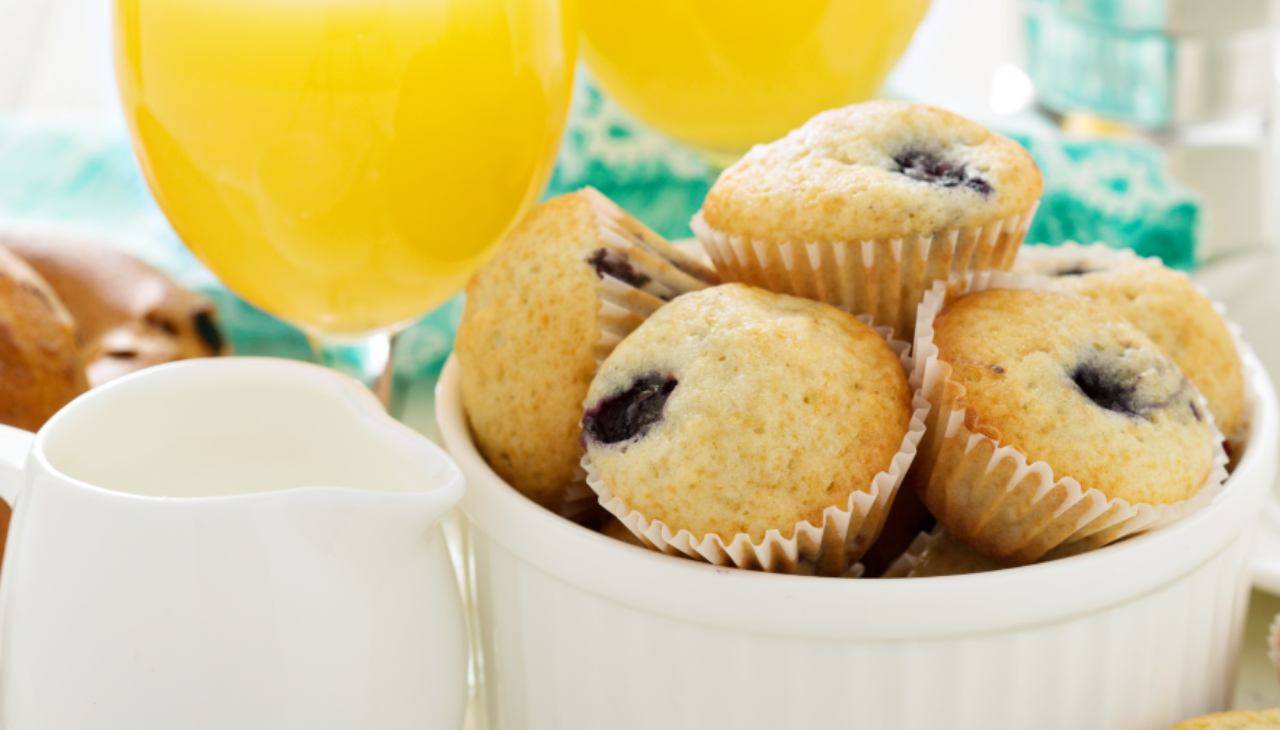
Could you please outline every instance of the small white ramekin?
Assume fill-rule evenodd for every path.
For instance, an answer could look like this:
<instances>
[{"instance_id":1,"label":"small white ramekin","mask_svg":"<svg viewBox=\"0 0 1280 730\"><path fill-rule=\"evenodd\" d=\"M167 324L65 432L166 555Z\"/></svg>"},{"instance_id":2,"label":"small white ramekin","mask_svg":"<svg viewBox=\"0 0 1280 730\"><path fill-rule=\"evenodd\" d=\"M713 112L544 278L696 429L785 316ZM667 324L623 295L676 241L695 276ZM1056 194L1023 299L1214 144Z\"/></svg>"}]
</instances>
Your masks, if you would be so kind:
<instances>
[{"instance_id":1,"label":"small white ramekin","mask_svg":"<svg viewBox=\"0 0 1280 730\"><path fill-rule=\"evenodd\" d=\"M469 597L479 628L479 673L483 712L492 730L676 730L727 727L742 730L816 727L917 728L1167 728L1177 720L1223 708L1230 698L1249 594L1249 559L1260 506L1276 472L1277 408L1273 387L1251 353L1246 362L1253 405L1253 426L1245 455L1224 489L1208 507L1171 526L1082 555L1042 564L974 575L892 580L859 580L764 574L697 563L635 547L578 526L528 501L491 471L474 448L460 404L457 364L450 361L437 388L437 413L445 443L467 478Z\"/></svg>"}]
</instances>

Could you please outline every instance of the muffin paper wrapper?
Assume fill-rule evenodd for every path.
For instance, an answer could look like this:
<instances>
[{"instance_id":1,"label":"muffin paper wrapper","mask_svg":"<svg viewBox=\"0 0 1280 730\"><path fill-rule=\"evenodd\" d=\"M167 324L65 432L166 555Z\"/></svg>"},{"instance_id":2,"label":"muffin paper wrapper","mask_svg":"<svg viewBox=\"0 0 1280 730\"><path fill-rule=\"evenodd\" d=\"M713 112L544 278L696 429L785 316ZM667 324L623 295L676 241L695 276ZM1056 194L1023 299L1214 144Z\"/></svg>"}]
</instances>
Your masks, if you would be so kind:
<instances>
[{"instance_id":1,"label":"muffin paper wrapper","mask_svg":"<svg viewBox=\"0 0 1280 730\"><path fill-rule=\"evenodd\" d=\"M1065 267L1082 267L1092 271L1104 271L1133 266L1164 266L1159 257L1142 257L1131 249L1112 247L1104 243L1085 244L1070 241L1055 245L1040 245L1026 246L1021 249L1014 264L1013 273L1047 276L1051 277ZM1242 328L1230 319L1224 305L1214 299L1204 287L1192 280L1193 285L1204 296L1211 301L1215 310L1223 320L1232 336L1239 357L1244 361L1244 355L1248 348L1243 339ZM1242 453L1250 425L1246 416L1234 433L1224 434L1233 461Z\"/></svg>"},{"instance_id":2,"label":"muffin paper wrapper","mask_svg":"<svg viewBox=\"0 0 1280 730\"><path fill-rule=\"evenodd\" d=\"M749 238L715 229L697 213L690 225L722 277L775 291L822 301L855 314L864 314L910 339L915 324L917 306L932 283L971 271L1010 269L1039 203L1014 215L982 226L948 229L929 235L847 241L784 241Z\"/></svg>"},{"instance_id":3,"label":"muffin paper wrapper","mask_svg":"<svg viewBox=\"0 0 1280 730\"><path fill-rule=\"evenodd\" d=\"M771 529L756 543L745 533L740 533L727 540L715 534L698 537L687 530L675 530L660 520L649 518L626 506L595 473L588 455L583 460L587 484L598 496L601 505L630 529L645 545L668 554L684 556L717 565L781 573L854 577L862 575L862 566L856 561L870 546L878 535L898 490L923 438L930 404L916 393L912 402L912 414L900 448L886 469L875 476L866 490L852 492L845 503L824 508L820 522L800 521L785 530ZM909 344L891 338L892 330L886 327L874 327L896 352L908 373L912 367ZM870 325L870 317L858 317Z\"/></svg>"},{"instance_id":4,"label":"muffin paper wrapper","mask_svg":"<svg viewBox=\"0 0 1280 730\"><path fill-rule=\"evenodd\" d=\"M931 546L937 530L919 533L904 552L885 569L881 578L907 578L914 577L913 572L921 563L925 555Z\"/></svg>"},{"instance_id":5,"label":"muffin paper wrapper","mask_svg":"<svg viewBox=\"0 0 1280 730\"><path fill-rule=\"evenodd\" d=\"M939 526L930 531L919 533L908 547L884 572L883 578L904 578L958 575L995 570L1005 566L984 555L977 553L947 533ZM936 563L940 556L950 566L940 571Z\"/></svg>"},{"instance_id":6,"label":"muffin paper wrapper","mask_svg":"<svg viewBox=\"0 0 1280 730\"><path fill-rule=\"evenodd\" d=\"M1226 455L1221 446L1221 436L1214 440L1215 451L1210 472L1201 486L1188 500L1166 504L1135 503L1108 497L1096 488L1086 488L1068 475L1057 476L1044 461L1030 462L1024 453L982 433L972 417L966 425L965 387L951 378L952 366L938 358L933 323L949 296L991 289L1066 290L1045 277L995 272L977 272L948 285L939 282L923 297L915 333L915 361L910 383L932 405L917 471L912 480L928 507L945 529L979 551L1007 562L1026 563L1083 552L1177 520L1208 503L1220 491L1226 476ZM1217 429L1201 394L1195 395L1212 428Z\"/></svg>"},{"instance_id":7,"label":"muffin paper wrapper","mask_svg":"<svg viewBox=\"0 0 1280 730\"><path fill-rule=\"evenodd\" d=\"M717 274L700 260L675 246L631 216L601 193L589 187L582 191L589 199L595 212L600 247L625 263L636 276L629 282L604 272L597 278L599 306L597 321L600 329L593 351L597 365L607 357L619 342L666 302L681 294L719 284ZM573 479L564 489L559 503L551 505L558 514L573 521L581 521L596 504L595 494L585 484L585 472L579 467Z\"/></svg>"},{"instance_id":8,"label":"muffin paper wrapper","mask_svg":"<svg viewBox=\"0 0 1280 730\"><path fill-rule=\"evenodd\" d=\"M606 273L599 277L600 308L599 312L600 336L595 349L597 362L601 362L622 339L665 303L681 294L702 289L721 283L718 274L696 258L668 242L593 189L587 188L583 191L591 197L600 229L601 246L624 261L637 276L629 282Z\"/></svg>"}]
</instances>

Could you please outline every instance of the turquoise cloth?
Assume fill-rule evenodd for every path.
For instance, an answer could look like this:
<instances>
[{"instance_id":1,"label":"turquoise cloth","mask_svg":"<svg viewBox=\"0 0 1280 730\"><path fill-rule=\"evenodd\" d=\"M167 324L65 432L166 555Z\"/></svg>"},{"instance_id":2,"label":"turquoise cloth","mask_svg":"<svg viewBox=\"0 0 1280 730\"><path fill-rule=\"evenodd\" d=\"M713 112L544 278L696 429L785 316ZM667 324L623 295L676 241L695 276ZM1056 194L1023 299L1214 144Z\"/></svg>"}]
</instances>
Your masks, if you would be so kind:
<instances>
[{"instance_id":1,"label":"turquoise cloth","mask_svg":"<svg viewBox=\"0 0 1280 730\"><path fill-rule=\"evenodd\" d=\"M186 251L150 197L123 132L69 126L0 120L0 223L54 224L103 236L218 301L222 321L238 353L309 358L307 343L298 331L235 297ZM1104 241L1162 257L1172 265L1187 267L1194 263L1194 234L1199 211L1194 199L1165 176L1159 150L1143 145L1104 141L1074 142L1047 135L1018 135L1019 141L1029 148L1045 174L1045 196L1028 237L1032 242ZM547 196L592 184L663 234L674 239L689 236L688 222L713 180L713 171L694 154L635 122L580 74L567 130ZM449 352L461 305L458 297L404 332L399 341L395 367L399 377L433 376Z\"/></svg>"},{"instance_id":2,"label":"turquoise cloth","mask_svg":"<svg viewBox=\"0 0 1280 730\"><path fill-rule=\"evenodd\" d=\"M1028 50L1028 72L1035 85L1040 103L1060 113L1087 109L1105 117L1149 128L1163 128L1173 121L1176 78L1175 37L1157 31L1131 30L1117 25L1123 22L1159 22L1159 18L1142 12L1143 5L1130 6L1113 2L1097 3L1101 16L1118 24L1102 24L1072 17L1059 3L1032 1L1025 19L1025 32ZM1134 11L1133 17L1111 12L1125 7ZM1163 4L1145 3L1146 9L1160 9Z\"/></svg>"},{"instance_id":3,"label":"turquoise cloth","mask_svg":"<svg viewBox=\"0 0 1280 730\"><path fill-rule=\"evenodd\" d=\"M1194 196L1166 174L1164 153L1155 146L1138 141L1101 139L1077 140L1014 133L1013 137L1029 150L1044 174L1045 185L1041 203L1027 236L1029 242L1058 244L1066 241L1101 242L1133 249L1143 256L1157 256L1170 266L1189 270L1196 262L1196 235L1200 219L1200 205Z\"/></svg>"},{"instance_id":4,"label":"turquoise cloth","mask_svg":"<svg viewBox=\"0 0 1280 730\"><path fill-rule=\"evenodd\" d=\"M640 218L657 232L669 238L684 238L692 235L688 225L714 180L714 171L695 154L640 124L609 99L583 74L579 74L566 134L562 142L557 166L547 192L548 197L592 185Z\"/></svg>"}]
</instances>

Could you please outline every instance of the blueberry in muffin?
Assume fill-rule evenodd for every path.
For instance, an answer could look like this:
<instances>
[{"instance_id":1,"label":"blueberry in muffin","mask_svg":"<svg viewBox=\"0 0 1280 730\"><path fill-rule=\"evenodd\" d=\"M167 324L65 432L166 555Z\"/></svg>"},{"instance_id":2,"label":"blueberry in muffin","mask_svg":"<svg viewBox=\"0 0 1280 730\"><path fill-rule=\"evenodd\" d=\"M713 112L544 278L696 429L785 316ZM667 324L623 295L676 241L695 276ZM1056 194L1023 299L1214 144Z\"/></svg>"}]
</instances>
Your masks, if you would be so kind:
<instances>
[{"instance_id":1,"label":"blueberry in muffin","mask_svg":"<svg viewBox=\"0 0 1280 730\"><path fill-rule=\"evenodd\" d=\"M829 572L843 572L875 537L896 487L880 487L876 476L891 469L903 446L912 414L911 395L900 358L879 334L852 316L827 305L740 285L722 285L682 296L656 312L620 344L602 364L588 391L582 421L583 438L604 506L622 519L635 512L648 524L659 523L697 543L712 535L725 545L741 536L757 546L773 531L783 540L796 540L800 524L823 525L830 510L847 512L851 504L866 505L853 529L866 522L866 533L839 539L820 557L820 545L808 545L809 557L821 562ZM795 569L761 564L764 569Z\"/></svg>"},{"instance_id":2,"label":"blueberry in muffin","mask_svg":"<svg viewBox=\"0 0 1280 730\"><path fill-rule=\"evenodd\" d=\"M493 470L523 493L553 510L569 508L575 485L581 486L579 423L583 399L600 359L651 312L682 293L709 286L717 277L708 267L674 247L590 188L552 199L536 207L503 240L492 259L471 280L455 348L461 367L462 401L478 446Z\"/></svg>"},{"instance_id":3,"label":"blueberry in muffin","mask_svg":"<svg viewBox=\"0 0 1280 730\"><path fill-rule=\"evenodd\" d=\"M1184 274L1161 265L1156 259L1142 259L1130 252L1096 244L1091 246L1029 247L1016 265L1021 269L1056 276L1063 287L1110 307L1130 322L1162 349L1205 397L1216 424L1230 442L1242 442L1247 425L1243 366L1235 339L1219 308Z\"/></svg>"}]
</instances>

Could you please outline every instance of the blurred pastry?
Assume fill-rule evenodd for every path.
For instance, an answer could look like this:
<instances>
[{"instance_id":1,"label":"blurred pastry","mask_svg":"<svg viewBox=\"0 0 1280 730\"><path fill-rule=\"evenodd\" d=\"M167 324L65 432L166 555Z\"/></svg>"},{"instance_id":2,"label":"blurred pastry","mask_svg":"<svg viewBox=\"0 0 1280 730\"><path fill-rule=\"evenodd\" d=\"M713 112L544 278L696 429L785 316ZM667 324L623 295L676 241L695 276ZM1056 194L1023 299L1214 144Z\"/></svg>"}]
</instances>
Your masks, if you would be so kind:
<instances>
[{"instance_id":1,"label":"blurred pastry","mask_svg":"<svg viewBox=\"0 0 1280 730\"><path fill-rule=\"evenodd\" d=\"M2 233L0 241L34 268L58 294L75 320L79 336L80 355L86 366L91 386L146 367L182 359L227 354L228 348L217 322L216 310L211 300L185 288L151 266L109 246L66 235Z\"/></svg>"},{"instance_id":2,"label":"blurred pastry","mask_svg":"<svg viewBox=\"0 0 1280 730\"><path fill-rule=\"evenodd\" d=\"M87 389L85 367L77 347L75 322L57 295L41 276L9 250L0 246L0 423L32 431L39 429L46 419L72 399Z\"/></svg>"},{"instance_id":3,"label":"blurred pastry","mask_svg":"<svg viewBox=\"0 0 1280 730\"><path fill-rule=\"evenodd\" d=\"M37 431L49 417L88 387L84 366L77 345L75 324L70 314L49 285L28 265L6 248L0 245L0 423L31 431ZM0 559L2 561L10 514L10 505L0 500Z\"/></svg>"}]
</instances>

